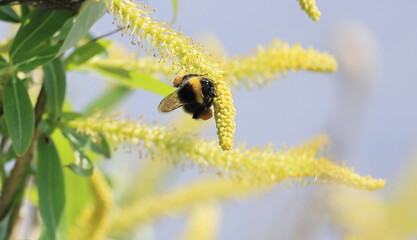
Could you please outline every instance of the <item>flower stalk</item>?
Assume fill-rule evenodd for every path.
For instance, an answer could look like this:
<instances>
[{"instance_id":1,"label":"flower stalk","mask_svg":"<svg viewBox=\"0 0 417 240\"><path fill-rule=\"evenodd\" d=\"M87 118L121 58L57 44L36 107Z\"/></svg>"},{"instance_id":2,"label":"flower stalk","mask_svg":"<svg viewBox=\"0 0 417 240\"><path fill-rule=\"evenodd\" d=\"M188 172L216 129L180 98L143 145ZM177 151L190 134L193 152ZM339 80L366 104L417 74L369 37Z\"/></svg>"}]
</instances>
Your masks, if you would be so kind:
<instances>
[{"instance_id":1,"label":"flower stalk","mask_svg":"<svg viewBox=\"0 0 417 240\"><path fill-rule=\"evenodd\" d=\"M237 56L230 59L225 58L221 62L222 68L225 72L228 85L233 88L243 85L250 90L255 86L260 87L268 84L274 79L278 78L282 75L286 75L290 70L295 71L303 70L307 71L328 73L336 71L338 66L335 58L331 55L325 52L318 51L310 47L306 49L299 44L291 45L275 38L268 46L260 45L250 54ZM171 62L161 62L152 57L143 57L139 59L125 58L120 59L96 59L82 66L85 69L94 69L97 67L109 66L127 69L138 70L146 74L154 75L161 74L168 79L172 79L176 74L184 74L180 73L173 68Z\"/></svg>"},{"instance_id":2,"label":"flower stalk","mask_svg":"<svg viewBox=\"0 0 417 240\"><path fill-rule=\"evenodd\" d=\"M339 166L324 157L316 157L318 149L312 149L315 144L305 145L299 148L293 148L281 150L275 150L271 147L246 149L242 145L226 152L220 150L215 142L201 139L191 135L182 133L177 130L164 127L143 124L121 120L115 120L110 118L100 119L93 117L85 120L76 120L68 122L66 126L77 129L81 133L96 136L101 133L117 141L127 141L137 144L142 143L146 149L157 149L159 156L164 153L175 161L186 164L183 160L187 160L193 164L197 164L206 170L215 169L221 175L235 179L249 178L254 183L262 185L277 182L290 182L299 181L303 183L332 182L340 183L360 189L366 189L370 190L382 188L386 182L381 179L374 179L369 176L363 177L356 173L352 169ZM315 145L321 148L321 143Z\"/></svg>"}]
</instances>

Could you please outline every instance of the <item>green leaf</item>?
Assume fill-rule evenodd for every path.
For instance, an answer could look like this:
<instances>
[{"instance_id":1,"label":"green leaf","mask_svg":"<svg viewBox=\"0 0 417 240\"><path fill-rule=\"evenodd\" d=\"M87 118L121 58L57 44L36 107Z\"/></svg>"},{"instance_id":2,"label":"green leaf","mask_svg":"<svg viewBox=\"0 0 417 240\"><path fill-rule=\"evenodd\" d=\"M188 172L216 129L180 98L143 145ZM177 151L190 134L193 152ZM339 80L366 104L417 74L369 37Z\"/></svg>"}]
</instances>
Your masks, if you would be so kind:
<instances>
[{"instance_id":1,"label":"green leaf","mask_svg":"<svg viewBox=\"0 0 417 240\"><path fill-rule=\"evenodd\" d=\"M89 141L88 137L80 135L73 130L71 129L63 129L63 134L68 140L73 148L76 159L75 162L71 163L67 166L74 172L80 176L85 177L89 177L93 174L94 168L94 166L92 162L89 157L85 154L84 149L87 144Z\"/></svg>"},{"instance_id":2,"label":"green leaf","mask_svg":"<svg viewBox=\"0 0 417 240\"><path fill-rule=\"evenodd\" d=\"M84 178L80 177L76 174L70 169L64 167L65 191L65 196L66 200L65 209L65 215L64 215L67 220L68 228L71 229L77 222L81 213L87 205L92 199L90 189L89 179ZM63 136L61 131L57 129L52 136L60 157L62 164L66 165L75 162L75 157L74 152L69 141Z\"/></svg>"},{"instance_id":3,"label":"green leaf","mask_svg":"<svg viewBox=\"0 0 417 240\"><path fill-rule=\"evenodd\" d=\"M122 101L131 91L129 88L122 86L113 86L103 94L101 95L91 103L88 106L85 111L84 110L86 116L88 116L92 114L98 109L101 111L105 112L112 108Z\"/></svg>"},{"instance_id":4,"label":"green leaf","mask_svg":"<svg viewBox=\"0 0 417 240\"><path fill-rule=\"evenodd\" d=\"M74 22L73 19L68 19L63 25L52 37L52 41L58 41L63 43L63 42L66 38L70 31L73 26ZM63 45L62 43L61 48Z\"/></svg>"},{"instance_id":5,"label":"green leaf","mask_svg":"<svg viewBox=\"0 0 417 240\"><path fill-rule=\"evenodd\" d=\"M20 22L20 18L13 9L9 6L4 6L0 8L0 20L2 20L8 22L16 23Z\"/></svg>"},{"instance_id":6,"label":"green leaf","mask_svg":"<svg viewBox=\"0 0 417 240\"><path fill-rule=\"evenodd\" d=\"M174 88L167 84L162 82L148 74L143 73L139 71L131 70L124 69L118 66L113 66L109 64L92 64L93 69L104 75L114 79L118 80L117 83L125 86L131 88L141 88L160 95L165 96L173 92Z\"/></svg>"},{"instance_id":7,"label":"green leaf","mask_svg":"<svg viewBox=\"0 0 417 240\"><path fill-rule=\"evenodd\" d=\"M44 66L44 86L46 91L48 112L51 118L55 120L60 115L65 96L66 83L66 79L64 67L62 62L60 58L57 58Z\"/></svg>"},{"instance_id":8,"label":"green leaf","mask_svg":"<svg viewBox=\"0 0 417 240\"><path fill-rule=\"evenodd\" d=\"M87 205L87 204L91 203L92 197L90 192L90 188L89 179L81 177L76 174L69 168L64 168L65 192L66 197L65 206L65 212L64 216L66 219L66 223L69 230L76 225L80 215ZM70 143L67 138L64 137L61 130L57 129L52 136L61 160L63 165L67 165L76 161L75 155Z\"/></svg>"},{"instance_id":9,"label":"green leaf","mask_svg":"<svg viewBox=\"0 0 417 240\"><path fill-rule=\"evenodd\" d=\"M7 127L5 122L4 115L1 115L0 118L0 135L5 136L9 136L7 129Z\"/></svg>"},{"instance_id":10,"label":"green leaf","mask_svg":"<svg viewBox=\"0 0 417 240\"><path fill-rule=\"evenodd\" d=\"M178 11L178 0L172 0L173 16L171 22L174 23L175 23L176 19L177 19Z\"/></svg>"},{"instance_id":11,"label":"green leaf","mask_svg":"<svg viewBox=\"0 0 417 240\"><path fill-rule=\"evenodd\" d=\"M73 172L82 177L88 178L92 175L94 171L94 167L90 159L81 151L76 151L76 162L74 163L69 164L68 166Z\"/></svg>"},{"instance_id":12,"label":"green leaf","mask_svg":"<svg viewBox=\"0 0 417 240\"><path fill-rule=\"evenodd\" d=\"M62 10L46 11L34 9L25 20L22 24L13 41L9 54L13 63L18 64L34 58L40 52L46 51L44 49L52 47L47 43L53 36L64 24L71 16L71 11Z\"/></svg>"},{"instance_id":13,"label":"green leaf","mask_svg":"<svg viewBox=\"0 0 417 240\"><path fill-rule=\"evenodd\" d=\"M108 41L100 40L98 41L88 42L82 46L78 47L65 59L64 63L67 70L70 71L76 69L76 68L95 56L100 54L106 51L106 50L111 43L111 41Z\"/></svg>"},{"instance_id":14,"label":"green leaf","mask_svg":"<svg viewBox=\"0 0 417 240\"><path fill-rule=\"evenodd\" d=\"M73 26L67 36L63 45L58 54L64 53L67 50L74 46L78 43L80 39L86 35L95 22L101 18L105 13L107 9L103 1L88 0L82 7L77 16L75 17Z\"/></svg>"},{"instance_id":15,"label":"green leaf","mask_svg":"<svg viewBox=\"0 0 417 240\"><path fill-rule=\"evenodd\" d=\"M90 141L90 146L91 150L97 153L102 155L107 158L110 158L111 156L111 150L107 141L107 140L103 134L99 134L99 140L98 140L95 142Z\"/></svg>"},{"instance_id":16,"label":"green leaf","mask_svg":"<svg viewBox=\"0 0 417 240\"><path fill-rule=\"evenodd\" d=\"M37 52L33 53L33 57L27 59L21 63L19 64L19 68L21 71L28 72L32 70L41 65L43 65L49 62L55 58L57 54L57 52L63 44L58 44L60 45L50 46L44 46L37 51Z\"/></svg>"},{"instance_id":17,"label":"green leaf","mask_svg":"<svg viewBox=\"0 0 417 240\"><path fill-rule=\"evenodd\" d=\"M24 4L20 4L20 13L21 11L20 17L22 23L28 16L30 12L30 9L28 5Z\"/></svg>"},{"instance_id":18,"label":"green leaf","mask_svg":"<svg viewBox=\"0 0 417 240\"><path fill-rule=\"evenodd\" d=\"M9 71L9 70L11 66L11 64L7 62L4 58L0 56L0 74L2 74Z\"/></svg>"},{"instance_id":19,"label":"green leaf","mask_svg":"<svg viewBox=\"0 0 417 240\"><path fill-rule=\"evenodd\" d=\"M13 148L18 156L22 155L28 148L32 140L34 131L34 113L33 108L26 89L23 82L14 77L7 81L3 89L3 104L4 114L8 132L12 140L12 144Z\"/></svg>"},{"instance_id":20,"label":"green leaf","mask_svg":"<svg viewBox=\"0 0 417 240\"><path fill-rule=\"evenodd\" d=\"M56 238L56 231L58 228L59 222L65 206L65 189L63 176L63 172L58 153L51 138L43 136L38 141L38 170L36 175L39 198L39 205L40 213L46 229L46 238L51 240Z\"/></svg>"},{"instance_id":21,"label":"green leaf","mask_svg":"<svg viewBox=\"0 0 417 240\"><path fill-rule=\"evenodd\" d=\"M9 148L9 150L1 157L1 161L4 162L4 163L9 161L15 158L16 157L15 150L14 152L13 148Z\"/></svg>"},{"instance_id":22,"label":"green leaf","mask_svg":"<svg viewBox=\"0 0 417 240\"><path fill-rule=\"evenodd\" d=\"M83 117L84 115L80 113L74 112L62 112L61 115L61 120L64 121L68 121L78 119Z\"/></svg>"}]
</instances>

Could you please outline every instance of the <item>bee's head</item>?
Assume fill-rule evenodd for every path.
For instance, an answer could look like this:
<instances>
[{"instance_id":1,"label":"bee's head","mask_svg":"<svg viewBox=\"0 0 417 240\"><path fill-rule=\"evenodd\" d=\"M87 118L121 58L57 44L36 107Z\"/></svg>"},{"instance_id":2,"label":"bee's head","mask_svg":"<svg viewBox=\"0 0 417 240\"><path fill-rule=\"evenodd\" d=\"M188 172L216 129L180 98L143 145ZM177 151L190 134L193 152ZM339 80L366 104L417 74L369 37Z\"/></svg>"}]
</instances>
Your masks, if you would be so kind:
<instances>
[{"instance_id":1,"label":"bee's head","mask_svg":"<svg viewBox=\"0 0 417 240\"><path fill-rule=\"evenodd\" d=\"M199 81L201 82L203 94L209 97L214 98L212 97L217 97L217 94L216 94L213 82L209 79L207 78L203 78Z\"/></svg>"}]
</instances>

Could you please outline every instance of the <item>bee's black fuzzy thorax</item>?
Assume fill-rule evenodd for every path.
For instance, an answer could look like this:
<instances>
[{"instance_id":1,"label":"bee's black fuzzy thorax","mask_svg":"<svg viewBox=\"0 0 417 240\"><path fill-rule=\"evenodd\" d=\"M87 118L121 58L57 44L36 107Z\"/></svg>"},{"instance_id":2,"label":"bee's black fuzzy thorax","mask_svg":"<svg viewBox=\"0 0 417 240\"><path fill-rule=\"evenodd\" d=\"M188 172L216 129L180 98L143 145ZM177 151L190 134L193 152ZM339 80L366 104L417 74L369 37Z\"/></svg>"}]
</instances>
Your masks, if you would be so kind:
<instances>
[{"instance_id":1,"label":"bee's black fuzzy thorax","mask_svg":"<svg viewBox=\"0 0 417 240\"><path fill-rule=\"evenodd\" d=\"M196 101L196 93L195 93L191 84L185 84L185 85L178 89L178 96L181 102L185 103L186 104L192 103Z\"/></svg>"}]
</instances>

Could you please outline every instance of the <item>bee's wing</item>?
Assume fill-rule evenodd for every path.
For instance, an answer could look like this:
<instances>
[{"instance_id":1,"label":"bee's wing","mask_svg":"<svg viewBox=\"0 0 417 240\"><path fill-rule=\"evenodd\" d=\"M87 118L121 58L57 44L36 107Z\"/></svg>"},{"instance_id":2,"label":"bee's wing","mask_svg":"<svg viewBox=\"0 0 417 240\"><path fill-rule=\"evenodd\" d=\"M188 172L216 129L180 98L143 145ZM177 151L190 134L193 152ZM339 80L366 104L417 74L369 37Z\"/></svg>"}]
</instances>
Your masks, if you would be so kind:
<instances>
[{"instance_id":1,"label":"bee's wing","mask_svg":"<svg viewBox=\"0 0 417 240\"><path fill-rule=\"evenodd\" d=\"M180 102L177 91L174 92L164 98L160 103L158 107L158 111L162 113L170 112L184 105L184 104Z\"/></svg>"}]
</instances>

